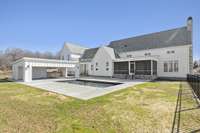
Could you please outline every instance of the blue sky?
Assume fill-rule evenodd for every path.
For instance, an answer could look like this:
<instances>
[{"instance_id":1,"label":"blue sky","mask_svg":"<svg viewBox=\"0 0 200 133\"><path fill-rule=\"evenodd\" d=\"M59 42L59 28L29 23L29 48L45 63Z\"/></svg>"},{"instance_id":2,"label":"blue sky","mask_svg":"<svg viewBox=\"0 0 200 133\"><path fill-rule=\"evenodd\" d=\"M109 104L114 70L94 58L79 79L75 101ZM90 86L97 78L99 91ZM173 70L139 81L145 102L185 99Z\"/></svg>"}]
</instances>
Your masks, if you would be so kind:
<instances>
[{"instance_id":1,"label":"blue sky","mask_svg":"<svg viewBox=\"0 0 200 133\"><path fill-rule=\"evenodd\" d=\"M3 50L9 47L17 47L34 51L46 51L57 52L62 46L64 41L77 43L87 47L94 47L106 44L113 40L125 38L174 28L184 26L186 25L186 20L188 16L192 16L194 23L193 41L194 41L194 58L200 58L200 0L137 0L139 1L131 0L0 0L0 50Z\"/></svg>"}]
</instances>

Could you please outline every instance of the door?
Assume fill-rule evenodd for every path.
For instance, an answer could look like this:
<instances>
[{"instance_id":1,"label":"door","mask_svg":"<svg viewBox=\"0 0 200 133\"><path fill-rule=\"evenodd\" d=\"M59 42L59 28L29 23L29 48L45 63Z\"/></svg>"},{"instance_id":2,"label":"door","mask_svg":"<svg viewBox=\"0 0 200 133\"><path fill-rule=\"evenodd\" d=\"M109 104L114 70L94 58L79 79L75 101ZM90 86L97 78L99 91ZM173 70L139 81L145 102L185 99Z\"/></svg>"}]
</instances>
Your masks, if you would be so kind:
<instances>
[{"instance_id":1,"label":"door","mask_svg":"<svg viewBox=\"0 0 200 133\"><path fill-rule=\"evenodd\" d=\"M134 75L135 73L135 62L130 62L130 73L129 71L130 75Z\"/></svg>"},{"instance_id":2,"label":"door","mask_svg":"<svg viewBox=\"0 0 200 133\"><path fill-rule=\"evenodd\" d=\"M84 68L83 66L84 70L83 71L84 75L88 75L88 71L87 64L84 64Z\"/></svg>"}]
</instances>

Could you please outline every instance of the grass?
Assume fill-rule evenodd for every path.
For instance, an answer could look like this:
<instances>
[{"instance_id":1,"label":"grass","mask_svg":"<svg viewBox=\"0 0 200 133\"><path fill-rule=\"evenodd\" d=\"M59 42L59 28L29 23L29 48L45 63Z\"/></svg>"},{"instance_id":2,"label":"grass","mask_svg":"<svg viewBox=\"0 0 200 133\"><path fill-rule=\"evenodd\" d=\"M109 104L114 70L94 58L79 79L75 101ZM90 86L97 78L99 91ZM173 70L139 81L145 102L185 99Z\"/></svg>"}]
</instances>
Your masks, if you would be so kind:
<instances>
[{"instance_id":1,"label":"grass","mask_svg":"<svg viewBox=\"0 0 200 133\"><path fill-rule=\"evenodd\" d=\"M180 113L181 114L177 113L180 117L179 119L180 121L179 128L179 132L186 133L196 132L200 132L200 109L199 102L194 99L194 95L192 95L192 92L189 85L185 81L183 84L182 82L181 92L182 90L181 100L178 100L181 102L181 106L178 110ZM178 122L175 124L178 125Z\"/></svg>"},{"instance_id":2,"label":"grass","mask_svg":"<svg viewBox=\"0 0 200 133\"><path fill-rule=\"evenodd\" d=\"M81 100L45 91L31 87L11 82L2 81L0 84L0 132L4 132L13 133L17 132L24 133L30 132L31 133L50 133L54 132L61 133L97 133L120 133L139 132L146 133L144 132L160 133L171 132L172 125L178 90L179 90L179 82L152 82L139 85L132 87L103 96L86 101ZM190 118L190 115L186 116Z\"/></svg>"}]
</instances>

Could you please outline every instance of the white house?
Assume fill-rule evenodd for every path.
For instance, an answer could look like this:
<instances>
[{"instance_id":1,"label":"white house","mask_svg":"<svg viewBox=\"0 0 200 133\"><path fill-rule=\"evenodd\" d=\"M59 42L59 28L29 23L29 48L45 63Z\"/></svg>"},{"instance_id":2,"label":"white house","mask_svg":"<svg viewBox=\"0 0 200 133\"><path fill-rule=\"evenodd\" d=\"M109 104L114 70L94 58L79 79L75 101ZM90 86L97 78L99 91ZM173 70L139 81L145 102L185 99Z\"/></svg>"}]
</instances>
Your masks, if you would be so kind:
<instances>
[{"instance_id":1,"label":"white house","mask_svg":"<svg viewBox=\"0 0 200 133\"><path fill-rule=\"evenodd\" d=\"M182 27L159 32L143 35L115 41L111 41L109 45L97 48L87 49L84 53L80 60L80 73L83 74L95 76L106 76L132 79L137 78L144 78L148 79L161 78L177 78L179 79L186 78L187 74L192 72L193 61L192 52L192 19L190 16L187 20L187 25Z\"/></svg>"},{"instance_id":2,"label":"white house","mask_svg":"<svg viewBox=\"0 0 200 133\"><path fill-rule=\"evenodd\" d=\"M65 42L60 52L60 60L73 61L79 61L80 57L82 56L84 52L87 48L73 43ZM75 68L68 68L68 75L74 75L75 73Z\"/></svg>"},{"instance_id":3,"label":"white house","mask_svg":"<svg viewBox=\"0 0 200 133\"><path fill-rule=\"evenodd\" d=\"M96 48L88 48L82 47L78 45L70 43L65 43L60 53L60 60L34 59L24 58L13 63L13 78L17 80L22 79L25 81L30 81L35 78L46 78L46 68L57 68L62 69L63 75L66 76L70 73L75 73L76 77L80 75L91 76L102 76L122 78L131 79L139 78L152 79L158 78L177 79L185 79L188 73L192 73L193 63L192 36L192 25L193 21L190 16L187 20L187 25L182 27L149 34L134 37L113 41L111 41L108 45Z\"/></svg>"},{"instance_id":4,"label":"white house","mask_svg":"<svg viewBox=\"0 0 200 133\"><path fill-rule=\"evenodd\" d=\"M83 55L84 51L88 48L80 46L76 44L72 43L65 42L60 52L60 59L62 60L75 61L79 61L79 58Z\"/></svg>"}]
</instances>

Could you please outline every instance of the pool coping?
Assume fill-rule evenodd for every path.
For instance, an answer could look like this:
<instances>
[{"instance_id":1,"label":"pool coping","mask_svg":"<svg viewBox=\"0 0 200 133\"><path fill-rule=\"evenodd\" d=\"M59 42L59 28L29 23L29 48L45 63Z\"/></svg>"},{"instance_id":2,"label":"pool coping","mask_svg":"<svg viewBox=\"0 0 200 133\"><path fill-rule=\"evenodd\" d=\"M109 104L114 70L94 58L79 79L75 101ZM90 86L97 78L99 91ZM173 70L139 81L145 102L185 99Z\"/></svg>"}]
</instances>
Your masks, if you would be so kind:
<instances>
[{"instance_id":1,"label":"pool coping","mask_svg":"<svg viewBox=\"0 0 200 133\"><path fill-rule=\"evenodd\" d=\"M27 83L25 82L17 82L19 83L27 85L38 88L52 92L53 92L67 96L73 97L84 100L88 100L93 98L105 95L111 93L115 91L121 90L131 86L133 86L147 82L149 82L149 80L128 80L114 79L108 78L110 79L103 78L105 79L95 78L79 78L77 79L88 81L94 81L118 83L122 83L122 84L111 86L103 88L91 87L88 86L74 85L63 83L56 82L54 81L70 80L74 80L77 78L70 79L62 78L62 79L36 80L32 82Z\"/></svg>"}]
</instances>

